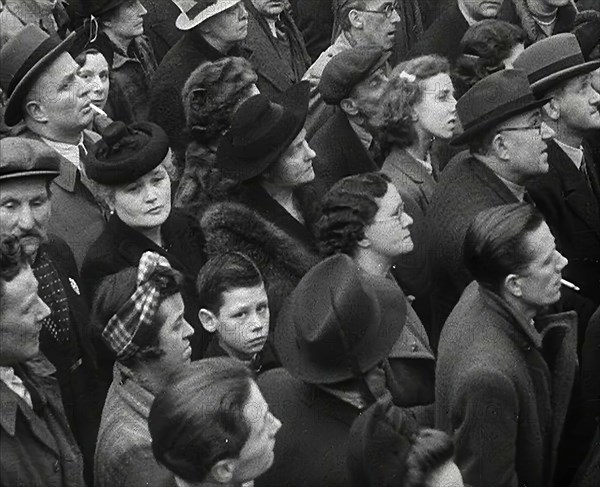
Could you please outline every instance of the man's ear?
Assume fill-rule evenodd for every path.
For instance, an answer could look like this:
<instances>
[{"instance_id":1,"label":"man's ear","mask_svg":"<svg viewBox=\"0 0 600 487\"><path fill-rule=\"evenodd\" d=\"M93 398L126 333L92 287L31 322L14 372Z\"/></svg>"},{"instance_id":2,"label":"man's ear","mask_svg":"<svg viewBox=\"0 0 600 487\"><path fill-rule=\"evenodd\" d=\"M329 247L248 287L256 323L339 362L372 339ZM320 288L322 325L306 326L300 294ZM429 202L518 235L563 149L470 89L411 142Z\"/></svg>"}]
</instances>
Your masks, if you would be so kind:
<instances>
[{"instance_id":1,"label":"man's ear","mask_svg":"<svg viewBox=\"0 0 600 487\"><path fill-rule=\"evenodd\" d=\"M344 98L340 103L340 107L347 115L352 116L357 116L359 113L358 107L355 101L351 98Z\"/></svg>"},{"instance_id":2,"label":"man's ear","mask_svg":"<svg viewBox=\"0 0 600 487\"><path fill-rule=\"evenodd\" d=\"M364 25L363 20L361 13L361 12L356 9L351 9L348 13L348 20L351 26L355 28L356 29L363 29Z\"/></svg>"},{"instance_id":3,"label":"man's ear","mask_svg":"<svg viewBox=\"0 0 600 487\"><path fill-rule=\"evenodd\" d=\"M213 333L216 331L218 323L218 319L213 312L202 307L199 311L198 316L205 330L211 333Z\"/></svg>"},{"instance_id":4,"label":"man's ear","mask_svg":"<svg viewBox=\"0 0 600 487\"><path fill-rule=\"evenodd\" d=\"M367 248L371 246L371 240L366 237L364 237L357 242L357 246L361 248Z\"/></svg>"},{"instance_id":5,"label":"man's ear","mask_svg":"<svg viewBox=\"0 0 600 487\"><path fill-rule=\"evenodd\" d=\"M509 155L508 146L507 148L506 142L501 133L495 135L490 145L490 147L494 154L501 159L504 160L508 159Z\"/></svg>"},{"instance_id":6,"label":"man's ear","mask_svg":"<svg viewBox=\"0 0 600 487\"><path fill-rule=\"evenodd\" d=\"M210 475L216 482L224 484L229 484L232 480L235 468L235 460L231 459L224 459L219 461L211 468Z\"/></svg>"},{"instance_id":7,"label":"man's ear","mask_svg":"<svg viewBox=\"0 0 600 487\"><path fill-rule=\"evenodd\" d=\"M508 292L512 294L513 296L518 297L522 297L522 291L521 286L519 282L519 276L512 274L507 275L504 280L504 285Z\"/></svg>"},{"instance_id":8,"label":"man's ear","mask_svg":"<svg viewBox=\"0 0 600 487\"><path fill-rule=\"evenodd\" d=\"M560 102L555 96L549 102L542 107L542 109L547 117L551 120L555 122L559 120L561 111Z\"/></svg>"},{"instance_id":9,"label":"man's ear","mask_svg":"<svg viewBox=\"0 0 600 487\"><path fill-rule=\"evenodd\" d=\"M36 122L40 123L44 123L48 121L48 118L45 111L44 107L37 100L31 100L25 103L23 111L32 119Z\"/></svg>"}]
</instances>

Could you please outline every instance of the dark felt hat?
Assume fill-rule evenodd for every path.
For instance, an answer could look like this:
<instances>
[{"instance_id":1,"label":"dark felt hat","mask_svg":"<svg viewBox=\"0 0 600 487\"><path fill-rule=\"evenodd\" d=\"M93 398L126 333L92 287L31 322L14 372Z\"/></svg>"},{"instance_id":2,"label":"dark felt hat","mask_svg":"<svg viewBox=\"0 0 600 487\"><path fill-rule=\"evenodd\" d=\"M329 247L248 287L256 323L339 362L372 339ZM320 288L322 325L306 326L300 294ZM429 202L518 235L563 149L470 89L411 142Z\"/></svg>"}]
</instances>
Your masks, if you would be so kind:
<instances>
[{"instance_id":1,"label":"dark felt hat","mask_svg":"<svg viewBox=\"0 0 600 487\"><path fill-rule=\"evenodd\" d=\"M309 82L303 81L292 86L281 97L280 104L272 103L266 96L259 94L245 100L234 114L230 130L221 138L217 152L217 166L225 176L240 181L244 181L260 175L283 154L303 128L307 116L309 96Z\"/></svg>"},{"instance_id":2,"label":"dark felt hat","mask_svg":"<svg viewBox=\"0 0 600 487\"><path fill-rule=\"evenodd\" d=\"M291 374L304 382L318 384L331 384L351 379L370 370L387 357L402 331L406 318L406 303L401 291L390 282L390 287L396 290L396 299L386 299L385 303L369 281L363 277L356 263L348 255L340 254L325 259L310 270L303 278L284 304L279 316L275 334L275 345L283 365Z\"/></svg>"},{"instance_id":3,"label":"dark felt hat","mask_svg":"<svg viewBox=\"0 0 600 487\"><path fill-rule=\"evenodd\" d=\"M8 99L4 115L5 123L9 126L15 125L23 118L22 107L23 102L33 83L44 70L63 53L67 51L75 38L75 33L70 34L65 40L61 40L57 35L51 36L33 24L28 24L4 45L0 53L0 64L1 68L0 81L0 86Z\"/></svg>"},{"instance_id":4,"label":"dark felt hat","mask_svg":"<svg viewBox=\"0 0 600 487\"><path fill-rule=\"evenodd\" d=\"M540 99L536 98L530 86L525 72L517 69L501 70L492 74L479 81L458 100L456 108L464 131L452 140L451 145L461 145L467 142L473 137L489 130L500 123L512 117L541 106L547 103L549 99Z\"/></svg>"},{"instance_id":5,"label":"dark felt hat","mask_svg":"<svg viewBox=\"0 0 600 487\"><path fill-rule=\"evenodd\" d=\"M520 54L514 62L514 68L523 70L527 75L533 91L537 94L543 94L560 83L567 80L592 71L600 67L600 60L586 62L576 35L568 33L561 33L539 41L531 45Z\"/></svg>"},{"instance_id":6,"label":"dark felt hat","mask_svg":"<svg viewBox=\"0 0 600 487\"><path fill-rule=\"evenodd\" d=\"M69 48L69 53L75 58L82 53L89 50L94 49L101 53L105 58L110 69L111 68L114 60L114 49L112 43L108 37L104 32L90 32L90 29L94 29L89 22L86 21L83 25L76 30L76 36L73 42Z\"/></svg>"},{"instance_id":7,"label":"dark felt hat","mask_svg":"<svg viewBox=\"0 0 600 487\"><path fill-rule=\"evenodd\" d=\"M74 13L81 17L89 17L92 15L97 17L118 7L129 0L71 0L70 4Z\"/></svg>"},{"instance_id":8,"label":"dark felt hat","mask_svg":"<svg viewBox=\"0 0 600 487\"><path fill-rule=\"evenodd\" d=\"M336 105L349 96L354 87L386 63L391 53L384 51L380 46L359 46L342 52L333 57L327 64L323 71L318 87L318 89L325 103L332 105Z\"/></svg>"},{"instance_id":9,"label":"dark felt hat","mask_svg":"<svg viewBox=\"0 0 600 487\"><path fill-rule=\"evenodd\" d=\"M389 399L383 401L379 400L372 405L355 420L350 430L347 451L347 461L352 487L395 487L404 485L408 468L406 462L410 451L418 433L418 425L414 417L395 405Z\"/></svg>"},{"instance_id":10,"label":"dark felt hat","mask_svg":"<svg viewBox=\"0 0 600 487\"><path fill-rule=\"evenodd\" d=\"M600 44L600 12L596 11L584 11L577 15L576 22L576 26L573 31L580 45L583 56L586 61L591 61L597 59L597 58L592 59L591 55ZM595 15L580 18L581 15L589 12Z\"/></svg>"},{"instance_id":11,"label":"dark felt hat","mask_svg":"<svg viewBox=\"0 0 600 487\"><path fill-rule=\"evenodd\" d=\"M40 141L24 137L8 137L0 140L0 181L11 179L29 177L40 177L53 178L59 175L59 155L46 144Z\"/></svg>"},{"instance_id":12,"label":"dark felt hat","mask_svg":"<svg viewBox=\"0 0 600 487\"><path fill-rule=\"evenodd\" d=\"M91 152L84 160L86 175L91 179L101 184L110 186L128 184L135 181L155 168L165 159L169 150L169 138L160 126L149 122L138 122L128 126L121 122L113 122L102 134L103 138L95 144Z\"/></svg>"}]
</instances>

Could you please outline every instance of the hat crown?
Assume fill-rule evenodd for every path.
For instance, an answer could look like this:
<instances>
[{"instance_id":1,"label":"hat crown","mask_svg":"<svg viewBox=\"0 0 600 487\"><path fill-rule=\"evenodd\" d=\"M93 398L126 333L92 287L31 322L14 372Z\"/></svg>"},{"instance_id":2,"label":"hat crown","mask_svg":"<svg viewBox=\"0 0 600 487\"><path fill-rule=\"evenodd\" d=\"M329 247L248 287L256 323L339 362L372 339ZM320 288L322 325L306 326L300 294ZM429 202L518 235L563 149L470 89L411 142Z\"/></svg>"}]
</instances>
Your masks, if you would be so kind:
<instances>
[{"instance_id":1,"label":"hat crown","mask_svg":"<svg viewBox=\"0 0 600 487\"><path fill-rule=\"evenodd\" d=\"M244 101L234 115L231 127L231 132L233 140L233 145L237 147L243 147L251 144L260 143L277 124L280 120L284 111L283 107L270 101L266 96L259 94Z\"/></svg>"},{"instance_id":2,"label":"hat crown","mask_svg":"<svg viewBox=\"0 0 600 487\"><path fill-rule=\"evenodd\" d=\"M57 153L46 144L41 141L24 137L7 137L0 140L0 180L19 177L36 176L56 177L59 173L59 157Z\"/></svg>"}]
</instances>

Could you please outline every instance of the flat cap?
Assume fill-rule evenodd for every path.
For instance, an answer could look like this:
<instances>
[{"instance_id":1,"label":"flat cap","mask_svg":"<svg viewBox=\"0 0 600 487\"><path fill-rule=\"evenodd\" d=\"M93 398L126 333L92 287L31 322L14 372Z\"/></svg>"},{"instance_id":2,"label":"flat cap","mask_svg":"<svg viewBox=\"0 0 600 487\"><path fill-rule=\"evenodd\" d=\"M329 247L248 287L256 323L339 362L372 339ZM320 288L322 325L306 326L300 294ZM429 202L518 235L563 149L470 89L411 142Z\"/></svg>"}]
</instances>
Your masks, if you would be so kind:
<instances>
[{"instance_id":1,"label":"flat cap","mask_svg":"<svg viewBox=\"0 0 600 487\"><path fill-rule=\"evenodd\" d=\"M46 177L52 179L59 175L59 155L47 145L41 141L24 137L8 137L0 140L0 181L10 179L29 177Z\"/></svg>"},{"instance_id":2,"label":"flat cap","mask_svg":"<svg viewBox=\"0 0 600 487\"><path fill-rule=\"evenodd\" d=\"M391 54L378 46L361 46L352 48L338 54L331 59L324 69L318 87L318 89L323 99L327 104L336 105L349 96L352 90L356 85L385 64Z\"/></svg>"}]
</instances>

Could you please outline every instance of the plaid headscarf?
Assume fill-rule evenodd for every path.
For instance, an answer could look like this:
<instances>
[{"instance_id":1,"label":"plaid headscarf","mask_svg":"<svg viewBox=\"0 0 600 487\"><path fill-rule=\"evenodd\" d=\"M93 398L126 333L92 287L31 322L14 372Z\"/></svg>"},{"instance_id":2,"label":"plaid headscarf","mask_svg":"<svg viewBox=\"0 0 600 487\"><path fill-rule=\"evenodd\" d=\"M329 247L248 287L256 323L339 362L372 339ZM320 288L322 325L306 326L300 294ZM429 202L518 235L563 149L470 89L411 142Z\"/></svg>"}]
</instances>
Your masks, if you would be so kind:
<instances>
[{"instance_id":1,"label":"plaid headscarf","mask_svg":"<svg viewBox=\"0 0 600 487\"><path fill-rule=\"evenodd\" d=\"M102 337L108 346L116 355L117 360L122 361L132 357L139 349L145 345L144 339L152 325L157 311L162 301L162 293L170 280L164 278L164 274L156 271L166 267L170 269L170 265L166 258L154 252L145 252L140 259L137 276L137 289L127 301L109 321L102 333Z\"/></svg>"}]
</instances>

